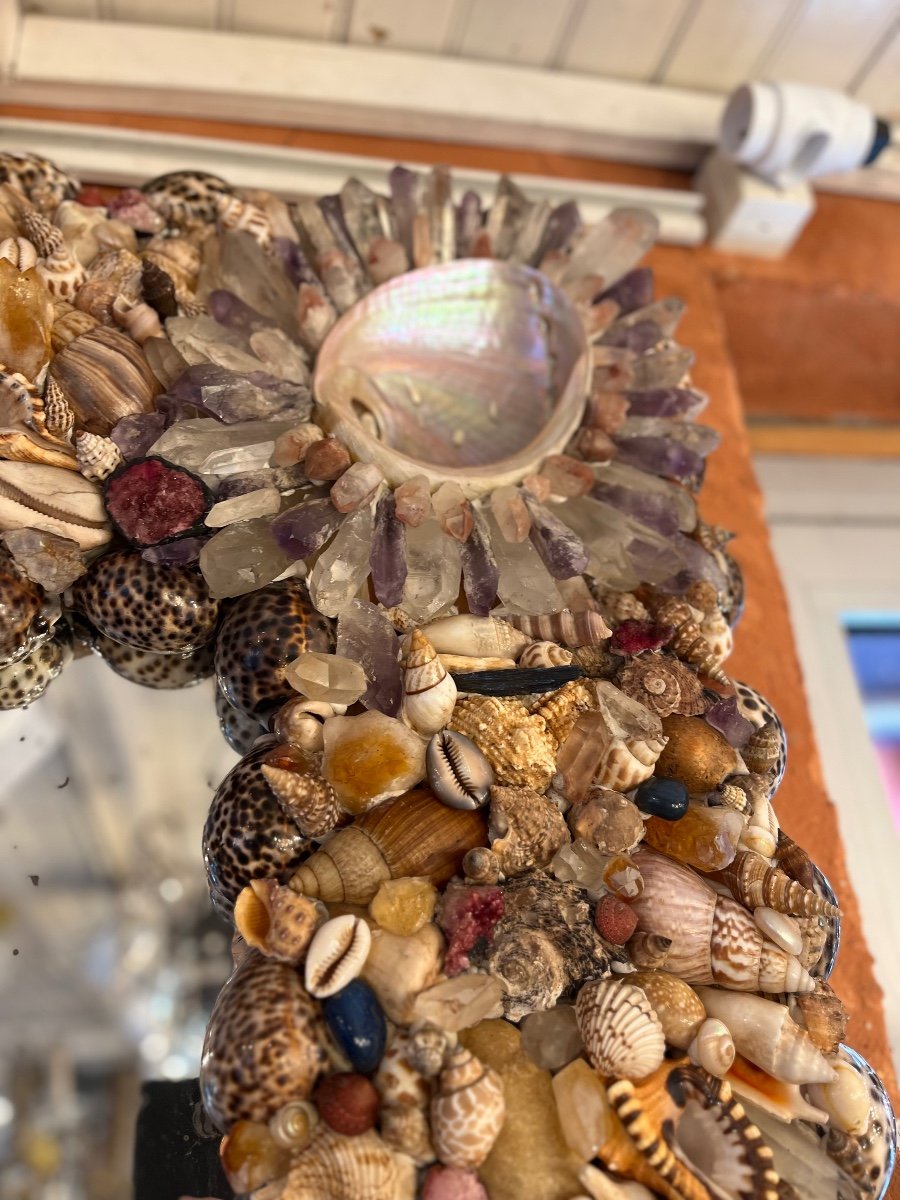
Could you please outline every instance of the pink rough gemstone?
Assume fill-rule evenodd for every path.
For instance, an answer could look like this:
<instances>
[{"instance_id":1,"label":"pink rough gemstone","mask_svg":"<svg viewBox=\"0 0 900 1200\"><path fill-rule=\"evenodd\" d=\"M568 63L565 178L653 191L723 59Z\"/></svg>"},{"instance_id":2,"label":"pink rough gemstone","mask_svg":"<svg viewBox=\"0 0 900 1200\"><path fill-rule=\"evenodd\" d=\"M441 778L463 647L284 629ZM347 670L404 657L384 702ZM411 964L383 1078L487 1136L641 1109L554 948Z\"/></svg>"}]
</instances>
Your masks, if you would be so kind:
<instances>
[{"instance_id":1,"label":"pink rough gemstone","mask_svg":"<svg viewBox=\"0 0 900 1200\"><path fill-rule=\"evenodd\" d=\"M405 248L398 242L381 238L373 241L370 246L367 261L368 270L373 282L377 285L406 272L409 268L409 261Z\"/></svg>"},{"instance_id":2,"label":"pink rough gemstone","mask_svg":"<svg viewBox=\"0 0 900 1200\"><path fill-rule=\"evenodd\" d=\"M542 474L550 481L551 495L571 498L586 495L592 488L595 482L593 470L584 462L563 454L547 457L542 466Z\"/></svg>"},{"instance_id":3,"label":"pink rough gemstone","mask_svg":"<svg viewBox=\"0 0 900 1200\"><path fill-rule=\"evenodd\" d=\"M616 445L604 430L593 428L585 428L580 431L577 442L577 449L588 462L606 462L612 460L616 455Z\"/></svg>"},{"instance_id":4,"label":"pink rough gemstone","mask_svg":"<svg viewBox=\"0 0 900 1200\"><path fill-rule=\"evenodd\" d=\"M551 488L550 481L544 474L534 474L526 476L523 480L523 485L540 504L547 500L551 493Z\"/></svg>"},{"instance_id":5,"label":"pink rough gemstone","mask_svg":"<svg viewBox=\"0 0 900 1200\"><path fill-rule=\"evenodd\" d=\"M355 511L370 501L384 479L382 472L375 464L358 462L352 464L336 482L330 490L331 502L338 511L344 513Z\"/></svg>"},{"instance_id":6,"label":"pink rough gemstone","mask_svg":"<svg viewBox=\"0 0 900 1200\"><path fill-rule=\"evenodd\" d=\"M623 394L616 392L598 391L589 398L585 414L585 425L593 429L599 429L610 435L617 432L627 418L629 410L629 402Z\"/></svg>"},{"instance_id":7,"label":"pink rough gemstone","mask_svg":"<svg viewBox=\"0 0 900 1200\"><path fill-rule=\"evenodd\" d=\"M674 631L672 626L659 624L645 620L627 620L620 623L614 631L609 643L610 650L614 653L633 655L649 650L659 649L669 641Z\"/></svg>"},{"instance_id":8,"label":"pink rough gemstone","mask_svg":"<svg viewBox=\"0 0 900 1200\"><path fill-rule=\"evenodd\" d=\"M448 946L443 969L449 978L468 969L470 964L468 955L480 938L492 941L494 927L504 914L505 905L503 891L498 887L485 887L451 883L444 894L439 923L447 936Z\"/></svg>"},{"instance_id":9,"label":"pink rough gemstone","mask_svg":"<svg viewBox=\"0 0 900 1200\"><path fill-rule=\"evenodd\" d=\"M134 188L126 188L119 192L107 205L109 216L123 222L141 233L160 233L165 225L163 218L151 207L143 193Z\"/></svg>"},{"instance_id":10,"label":"pink rough gemstone","mask_svg":"<svg viewBox=\"0 0 900 1200\"><path fill-rule=\"evenodd\" d=\"M394 492L397 519L403 524L415 528L421 525L431 513L431 492L427 476L418 475L400 485Z\"/></svg>"},{"instance_id":11,"label":"pink rough gemstone","mask_svg":"<svg viewBox=\"0 0 900 1200\"><path fill-rule=\"evenodd\" d=\"M212 495L201 479L184 469L157 458L151 457L128 464L109 478L105 486L105 502L108 514L127 540L139 548L149 547L188 532L201 522L211 507Z\"/></svg>"},{"instance_id":12,"label":"pink rough gemstone","mask_svg":"<svg viewBox=\"0 0 900 1200\"><path fill-rule=\"evenodd\" d=\"M531 529L532 520L519 489L511 486L505 486L495 490L491 495L490 502L493 514L500 528L503 538L509 543L519 543L525 541Z\"/></svg>"},{"instance_id":13,"label":"pink rough gemstone","mask_svg":"<svg viewBox=\"0 0 900 1200\"><path fill-rule=\"evenodd\" d=\"M444 533L460 542L465 542L473 530L474 518L471 504L467 499L459 485L452 482L445 482L432 497L434 511Z\"/></svg>"},{"instance_id":14,"label":"pink rough gemstone","mask_svg":"<svg viewBox=\"0 0 900 1200\"><path fill-rule=\"evenodd\" d=\"M488 1192L478 1176L474 1171L452 1166L435 1164L427 1171L421 1194L422 1200L489 1200Z\"/></svg>"},{"instance_id":15,"label":"pink rough gemstone","mask_svg":"<svg viewBox=\"0 0 900 1200\"><path fill-rule=\"evenodd\" d=\"M334 438L328 437L315 442L308 447L303 462L305 473L310 480L319 481L336 480L349 468L351 461L349 452L341 442Z\"/></svg>"}]
</instances>

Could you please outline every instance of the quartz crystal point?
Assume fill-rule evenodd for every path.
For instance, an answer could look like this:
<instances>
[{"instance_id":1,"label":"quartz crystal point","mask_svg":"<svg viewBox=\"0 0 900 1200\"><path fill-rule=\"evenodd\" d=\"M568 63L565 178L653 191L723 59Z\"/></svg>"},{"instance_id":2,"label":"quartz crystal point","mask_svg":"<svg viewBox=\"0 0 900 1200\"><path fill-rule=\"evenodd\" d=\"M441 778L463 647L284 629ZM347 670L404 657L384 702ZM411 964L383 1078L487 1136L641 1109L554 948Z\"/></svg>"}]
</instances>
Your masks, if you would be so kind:
<instances>
[{"instance_id":1,"label":"quartz crystal point","mask_svg":"<svg viewBox=\"0 0 900 1200\"><path fill-rule=\"evenodd\" d=\"M386 201L358 179L350 178L343 186L340 193L340 201L345 225L361 260L366 263L374 243L381 239L392 239L393 233L390 212Z\"/></svg>"},{"instance_id":2,"label":"quartz crystal point","mask_svg":"<svg viewBox=\"0 0 900 1200\"><path fill-rule=\"evenodd\" d=\"M500 574L495 554L491 544L490 535L485 518L475 509L473 513L474 524L469 538L461 546L461 555L464 589L470 613L480 616L488 616L497 596Z\"/></svg>"},{"instance_id":3,"label":"quartz crystal point","mask_svg":"<svg viewBox=\"0 0 900 1200\"><path fill-rule=\"evenodd\" d=\"M194 316L184 316L170 317L166 322L166 334L189 365L211 362L229 369L248 374L263 369L263 362L252 353L247 338L242 333L227 329L209 316L201 314Z\"/></svg>"},{"instance_id":4,"label":"quartz crystal point","mask_svg":"<svg viewBox=\"0 0 900 1200\"><path fill-rule=\"evenodd\" d=\"M399 715L402 697L402 675L400 663L400 642L387 615L374 604L358 599L351 599L338 614L336 653L360 662L369 684L360 700L364 707L393 716Z\"/></svg>"},{"instance_id":5,"label":"quartz crystal point","mask_svg":"<svg viewBox=\"0 0 900 1200\"><path fill-rule=\"evenodd\" d=\"M542 241L532 260L532 265L539 266L545 256L565 250L575 237L582 225L581 217L577 205L574 201L565 201L552 211L545 226Z\"/></svg>"},{"instance_id":6,"label":"quartz crystal point","mask_svg":"<svg viewBox=\"0 0 900 1200\"><path fill-rule=\"evenodd\" d=\"M595 472L596 481L593 495L598 499L617 508L623 513L647 524L652 524L642 513L654 513L660 510L655 498L648 510L643 507L643 496L665 499L669 511L675 516L678 529L685 533L691 532L697 525L696 501L682 486L665 479L656 477L620 461L615 461L604 465Z\"/></svg>"},{"instance_id":7,"label":"quartz crystal point","mask_svg":"<svg viewBox=\"0 0 900 1200\"><path fill-rule=\"evenodd\" d=\"M330 618L338 616L360 591L370 573L370 554L374 525L374 511L372 506L366 506L347 516L334 538L319 556L311 572L309 582L310 595L316 608Z\"/></svg>"},{"instance_id":8,"label":"quartz crystal point","mask_svg":"<svg viewBox=\"0 0 900 1200\"><path fill-rule=\"evenodd\" d=\"M460 547L458 542L445 536L436 519L430 518L421 525L406 531L406 560L408 572L401 602L404 609L416 624L423 624L435 618L457 599L459 591L461 567Z\"/></svg>"},{"instance_id":9,"label":"quartz crystal point","mask_svg":"<svg viewBox=\"0 0 900 1200\"><path fill-rule=\"evenodd\" d=\"M517 231L507 260L529 266L534 260L543 242L545 230L552 211L549 202L544 201L531 204Z\"/></svg>"},{"instance_id":10,"label":"quartz crystal point","mask_svg":"<svg viewBox=\"0 0 900 1200\"><path fill-rule=\"evenodd\" d=\"M177 421L156 440L150 449L151 454L198 474L237 473L267 465L277 437L293 427L293 422L256 421L225 425L211 417ZM216 458L227 453L229 458Z\"/></svg>"},{"instance_id":11,"label":"quartz crystal point","mask_svg":"<svg viewBox=\"0 0 900 1200\"><path fill-rule=\"evenodd\" d=\"M214 505L207 514L205 521L208 528L217 529L241 521L259 517L272 516L278 512L281 504L281 495L276 488L260 488L221 500Z\"/></svg>"},{"instance_id":12,"label":"quartz crystal point","mask_svg":"<svg viewBox=\"0 0 900 1200\"><path fill-rule=\"evenodd\" d=\"M314 499L294 506L279 515L271 524L271 534L290 562L305 559L318 550L337 532L344 518L332 505L330 499Z\"/></svg>"},{"instance_id":13,"label":"quartz crystal point","mask_svg":"<svg viewBox=\"0 0 900 1200\"><path fill-rule=\"evenodd\" d=\"M485 514L491 537L491 544L499 572L497 594L502 604L513 612L529 614L557 612L563 607L562 599L554 581L531 542L510 543L503 538L496 520L492 514Z\"/></svg>"},{"instance_id":14,"label":"quartz crystal point","mask_svg":"<svg viewBox=\"0 0 900 1200\"><path fill-rule=\"evenodd\" d=\"M455 257L456 246L455 215L452 198L452 179L450 171L446 166L435 166L427 177L425 188L423 210L417 217L414 227L414 260L416 268L450 261Z\"/></svg>"},{"instance_id":15,"label":"quartz crystal point","mask_svg":"<svg viewBox=\"0 0 900 1200\"><path fill-rule=\"evenodd\" d=\"M660 438L672 440L704 458L714 451L721 443L721 436L718 431L709 426L682 420L677 421L653 417L641 417L630 414L615 435L617 440L625 440L633 437L646 438Z\"/></svg>"},{"instance_id":16,"label":"quartz crystal point","mask_svg":"<svg viewBox=\"0 0 900 1200\"><path fill-rule=\"evenodd\" d=\"M243 595L263 587L279 577L290 564L290 559L272 538L267 518L258 518L228 526L217 533L206 543L200 553L200 568L214 598L221 599Z\"/></svg>"},{"instance_id":17,"label":"quartz crystal point","mask_svg":"<svg viewBox=\"0 0 900 1200\"><path fill-rule=\"evenodd\" d=\"M684 378L694 362L694 353L679 345L656 350L635 359L623 381L622 390L643 390L682 386Z\"/></svg>"},{"instance_id":18,"label":"quartz crystal point","mask_svg":"<svg viewBox=\"0 0 900 1200\"><path fill-rule=\"evenodd\" d=\"M512 486L504 486L494 490L490 497L491 512L505 541L516 543L526 541L531 528L531 516L519 488Z\"/></svg>"},{"instance_id":19,"label":"quartz crystal point","mask_svg":"<svg viewBox=\"0 0 900 1200\"><path fill-rule=\"evenodd\" d=\"M620 326L629 326L645 321L650 321L657 325L666 337L672 337L685 311L685 302L675 296L663 298L618 318L616 324Z\"/></svg>"},{"instance_id":20,"label":"quartz crystal point","mask_svg":"<svg viewBox=\"0 0 900 1200\"><path fill-rule=\"evenodd\" d=\"M546 508L534 501L526 490L523 495L532 519L531 540L549 573L556 579L567 579L582 574L589 562L589 552L579 537L562 521Z\"/></svg>"},{"instance_id":21,"label":"quartz crystal point","mask_svg":"<svg viewBox=\"0 0 900 1200\"><path fill-rule=\"evenodd\" d=\"M302 197L296 203L296 217L312 251L314 266L338 312L344 313L368 291L368 283L364 276L361 264L349 239L338 227L331 209L332 221L328 220L320 204L310 197Z\"/></svg>"},{"instance_id":22,"label":"quartz crystal point","mask_svg":"<svg viewBox=\"0 0 900 1200\"><path fill-rule=\"evenodd\" d=\"M653 300L654 290L654 280L652 268L638 267L630 270L598 297L598 301L611 300L617 304L622 314L627 314L651 304Z\"/></svg>"},{"instance_id":23,"label":"quartz crystal point","mask_svg":"<svg viewBox=\"0 0 900 1200\"><path fill-rule=\"evenodd\" d=\"M427 519L431 511L431 495L429 482L425 475L417 475L398 486L394 492L397 519L406 526L415 527Z\"/></svg>"},{"instance_id":24,"label":"quartz crystal point","mask_svg":"<svg viewBox=\"0 0 900 1200\"><path fill-rule=\"evenodd\" d=\"M600 345L622 348L639 355L649 352L663 340L663 331L653 320L645 320L630 324L615 324L599 338Z\"/></svg>"},{"instance_id":25,"label":"quartz crystal point","mask_svg":"<svg viewBox=\"0 0 900 1200\"><path fill-rule=\"evenodd\" d=\"M330 497L335 509L345 513L355 511L371 502L385 480L379 467L372 463L355 462L342 474L331 488Z\"/></svg>"},{"instance_id":26,"label":"quartz crystal point","mask_svg":"<svg viewBox=\"0 0 900 1200\"><path fill-rule=\"evenodd\" d=\"M295 287L272 255L266 253L249 233L233 232L220 236L221 254L220 266L221 286L228 288L262 316L271 320L290 336L296 332L294 314L296 299Z\"/></svg>"},{"instance_id":27,"label":"quartz crystal point","mask_svg":"<svg viewBox=\"0 0 900 1200\"><path fill-rule=\"evenodd\" d=\"M244 374L210 363L192 365L170 388L168 394L227 424L250 421L279 419L300 421L307 420L311 411L311 401L308 388L303 385L285 385L272 377L270 387L256 384Z\"/></svg>"},{"instance_id":28,"label":"quartz crystal point","mask_svg":"<svg viewBox=\"0 0 900 1200\"><path fill-rule=\"evenodd\" d=\"M485 223L485 229L493 258L508 259L521 229L532 206L522 190L507 176L503 174L498 181L496 193Z\"/></svg>"},{"instance_id":29,"label":"quartz crystal point","mask_svg":"<svg viewBox=\"0 0 900 1200\"><path fill-rule=\"evenodd\" d=\"M284 668L284 678L295 689L310 700L325 702L334 705L353 705L366 691L367 683L364 669L358 661L342 655L311 651L301 654Z\"/></svg>"},{"instance_id":30,"label":"quartz crystal point","mask_svg":"<svg viewBox=\"0 0 900 1200\"><path fill-rule=\"evenodd\" d=\"M213 289L207 298L207 306L212 317L223 326L247 333L272 327L272 321L258 312L234 293L226 289Z\"/></svg>"},{"instance_id":31,"label":"quartz crystal point","mask_svg":"<svg viewBox=\"0 0 900 1200\"><path fill-rule=\"evenodd\" d=\"M401 166L395 166L388 175L391 194L391 204L397 239L405 249L410 261L413 255L413 228L416 215L419 210L422 182L418 173Z\"/></svg>"},{"instance_id":32,"label":"quartz crystal point","mask_svg":"<svg viewBox=\"0 0 900 1200\"><path fill-rule=\"evenodd\" d=\"M370 558L372 582L376 598L386 607L393 607L401 602L407 577L406 546L406 529L396 517L394 496L388 490L377 502Z\"/></svg>"},{"instance_id":33,"label":"quartz crystal point","mask_svg":"<svg viewBox=\"0 0 900 1200\"><path fill-rule=\"evenodd\" d=\"M575 243L569 263L563 275L563 285L570 284L587 276L596 276L603 280L602 286L608 289L636 264L652 246L658 233L659 221L649 210L623 208L612 211L596 225L585 230L581 238Z\"/></svg>"}]
</instances>

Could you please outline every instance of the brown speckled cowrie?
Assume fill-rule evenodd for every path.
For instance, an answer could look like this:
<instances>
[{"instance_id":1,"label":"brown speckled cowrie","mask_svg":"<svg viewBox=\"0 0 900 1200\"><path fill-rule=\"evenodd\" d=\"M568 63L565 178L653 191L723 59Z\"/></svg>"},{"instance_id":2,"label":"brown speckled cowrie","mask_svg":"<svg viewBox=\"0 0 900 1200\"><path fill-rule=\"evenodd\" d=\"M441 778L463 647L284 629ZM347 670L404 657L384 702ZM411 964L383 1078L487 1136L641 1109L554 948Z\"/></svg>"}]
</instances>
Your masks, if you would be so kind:
<instances>
[{"instance_id":1,"label":"brown speckled cowrie","mask_svg":"<svg viewBox=\"0 0 900 1200\"><path fill-rule=\"evenodd\" d=\"M137 551L121 550L101 557L73 588L75 604L103 635L140 650L167 653L184 653L206 644L214 636L219 613L219 602L211 597L205 579L190 567L158 566L145 561Z\"/></svg>"}]
</instances>

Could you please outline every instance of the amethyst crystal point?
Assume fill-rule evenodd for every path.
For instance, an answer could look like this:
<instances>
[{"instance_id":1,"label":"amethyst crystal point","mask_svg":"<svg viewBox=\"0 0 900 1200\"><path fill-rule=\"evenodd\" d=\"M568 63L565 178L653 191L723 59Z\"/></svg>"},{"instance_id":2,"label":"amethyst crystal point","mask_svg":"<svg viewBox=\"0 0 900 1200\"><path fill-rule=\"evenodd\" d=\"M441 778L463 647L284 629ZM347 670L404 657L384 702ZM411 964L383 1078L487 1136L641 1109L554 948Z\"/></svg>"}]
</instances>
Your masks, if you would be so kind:
<instances>
[{"instance_id":1,"label":"amethyst crystal point","mask_svg":"<svg viewBox=\"0 0 900 1200\"><path fill-rule=\"evenodd\" d=\"M650 540L636 536L624 548L629 561L642 582L653 585L659 584L670 578L682 565L681 559L677 551L672 545L660 540Z\"/></svg>"},{"instance_id":2,"label":"amethyst crystal point","mask_svg":"<svg viewBox=\"0 0 900 1200\"><path fill-rule=\"evenodd\" d=\"M413 228L416 215L419 210L422 187L422 180L418 173L401 166L396 166L390 171L389 178L392 211L396 228L396 239L402 244L411 260L413 253Z\"/></svg>"},{"instance_id":3,"label":"amethyst crystal point","mask_svg":"<svg viewBox=\"0 0 900 1200\"><path fill-rule=\"evenodd\" d=\"M714 557L698 542L680 532L669 539L681 557L683 565L677 575L663 585L662 590L674 594L682 594L693 582L702 580L710 583L720 595L726 594L729 584L723 571Z\"/></svg>"},{"instance_id":4,"label":"amethyst crystal point","mask_svg":"<svg viewBox=\"0 0 900 1200\"><path fill-rule=\"evenodd\" d=\"M388 491L379 500L376 507L375 523L371 551L372 582L377 599L386 607L391 607L400 603L407 577L406 551L406 528L396 518L394 495Z\"/></svg>"},{"instance_id":5,"label":"amethyst crystal point","mask_svg":"<svg viewBox=\"0 0 900 1200\"><path fill-rule=\"evenodd\" d=\"M275 541L291 561L303 560L322 547L337 531L343 519L342 515L335 510L329 499L316 499L298 504L282 513L272 521L270 528Z\"/></svg>"},{"instance_id":6,"label":"amethyst crystal point","mask_svg":"<svg viewBox=\"0 0 900 1200\"><path fill-rule=\"evenodd\" d=\"M566 579L582 574L588 566L589 553L584 543L567 525L542 505L536 502L525 489L523 497L532 519L530 538L551 576L556 579Z\"/></svg>"},{"instance_id":7,"label":"amethyst crystal point","mask_svg":"<svg viewBox=\"0 0 900 1200\"><path fill-rule=\"evenodd\" d=\"M189 566L198 560L202 549L208 539L201 537L186 537L178 540L148 547L142 551L142 558L146 561L158 566Z\"/></svg>"},{"instance_id":8,"label":"amethyst crystal point","mask_svg":"<svg viewBox=\"0 0 900 1200\"><path fill-rule=\"evenodd\" d=\"M566 201L552 211L545 226L541 243L532 260L532 265L537 266L547 254L565 250L581 227L582 223L577 204L573 201Z\"/></svg>"},{"instance_id":9,"label":"amethyst crystal point","mask_svg":"<svg viewBox=\"0 0 900 1200\"><path fill-rule=\"evenodd\" d=\"M735 749L740 750L745 746L755 731L754 725L741 714L736 696L728 696L716 700L705 713L705 719L712 727L722 734Z\"/></svg>"},{"instance_id":10,"label":"amethyst crystal point","mask_svg":"<svg viewBox=\"0 0 900 1200\"><path fill-rule=\"evenodd\" d=\"M614 324L600 339L600 344L629 350L639 355L648 352L663 339L663 332L655 322L648 320L629 325L621 324Z\"/></svg>"},{"instance_id":11,"label":"amethyst crystal point","mask_svg":"<svg viewBox=\"0 0 900 1200\"><path fill-rule=\"evenodd\" d=\"M601 477L596 482L591 494L596 499L612 506L622 513L635 519L665 537L672 536L678 529L678 510L676 504L664 494L643 491L605 483Z\"/></svg>"},{"instance_id":12,"label":"amethyst crystal point","mask_svg":"<svg viewBox=\"0 0 900 1200\"><path fill-rule=\"evenodd\" d=\"M639 437L619 438L613 438L618 448L618 458L620 462L651 474L698 486L703 474L704 460L700 455L679 443L663 437Z\"/></svg>"},{"instance_id":13,"label":"amethyst crystal point","mask_svg":"<svg viewBox=\"0 0 900 1200\"><path fill-rule=\"evenodd\" d=\"M690 420L701 413L708 403L708 397L703 393L689 388L673 387L636 391L627 390L624 394L629 406L629 415L635 417L652 417Z\"/></svg>"},{"instance_id":14,"label":"amethyst crystal point","mask_svg":"<svg viewBox=\"0 0 900 1200\"><path fill-rule=\"evenodd\" d=\"M336 653L360 663L364 670L368 681L368 688L360 700L364 707L380 711L392 717L399 714L402 696L402 690L399 640L386 614L376 606L366 601L353 599L342 609L338 620Z\"/></svg>"},{"instance_id":15,"label":"amethyst crystal point","mask_svg":"<svg viewBox=\"0 0 900 1200\"><path fill-rule=\"evenodd\" d=\"M640 267L629 271L624 275L611 287L602 292L596 300L611 300L616 303L623 315L653 303L654 281L652 268Z\"/></svg>"},{"instance_id":16,"label":"amethyst crystal point","mask_svg":"<svg viewBox=\"0 0 900 1200\"><path fill-rule=\"evenodd\" d=\"M162 412L132 414L120 419L110 432L110 438L118 447L126 461L145 457L157 440L161 437L167 426L167 416Z\"/></svg>"},{"instance_id":17,"label":"amethyst crystal point","mask_svg":"<svg viewBox=\"0 0 900 1200\"><path fill-rule=\"evenodd\" d=\"M191 365L169 389L169 396L190 405L227 424L234 424L242 421L275 419L300 421L308 419L311 409L308 387L297 384L288 384L258 371L250 377L210 362Z\"/></svg>"},{"instance_id":18,"label":"amethyst crystal point","mask_svg":"<svg viewBox=\"0 0 900 1200\"><path fill-rule=\"evenodd\" d=\"M213 318L225 327L249 333L258 330L272 327L273 323L271 319L262 315L231 291L224 289L216 289L211 291L207 299L207 306Z\"/></svg>"},{"instance_id":19,"label":"amethyst crystal point","mask_svg":"<svg viewBox=\"0 0 900 1200\"><path fill-rule=\"evenodd\" d=\"M635 437L642 438L660 438L674 441L705 458L720 445L721 437L718 431L709 426L683 421L672 421L667 419L629 416L616 433L617 440Z\"/></svg>"},{"instance_id":20,"label":"amethyst crystal point","mask_svg":"<svg viewBox=\"0 0 900 1200\"><path fill-rule=\"evenodd\" d=\"M275 258L288 280L297 288L303 283L310 284L321 290L321 283L303 253L298 243L290 238L284 237L274 237L271 248Z\"/></svg>"},{"instance_id":21,"label":"amethyst crystal point","mask_svg":"<svg viewBox=\"0 0 900 1200\"><path fill-rule=\"evenodd\" d=\"M465 192L456 211L456 231L457 253L460 258L469 256L476 238L482 227L483 215L481 199L477 192L471 191Z\"/></svg>"},{"instance_id":22,"label":"amethyst crystal point","mask_svg":"<svg viewBox=\"0 0 900 1200\"><path fill-rule=\"evenodd\" d=\"M484 616L489 614L496 598L500 575L500 570L491 546L490 536L485 520L477 510L473 510L474 524L470 536L461 546L461 557L464 589L470 612L475 615Z\"/></svg>"}]
</instances>

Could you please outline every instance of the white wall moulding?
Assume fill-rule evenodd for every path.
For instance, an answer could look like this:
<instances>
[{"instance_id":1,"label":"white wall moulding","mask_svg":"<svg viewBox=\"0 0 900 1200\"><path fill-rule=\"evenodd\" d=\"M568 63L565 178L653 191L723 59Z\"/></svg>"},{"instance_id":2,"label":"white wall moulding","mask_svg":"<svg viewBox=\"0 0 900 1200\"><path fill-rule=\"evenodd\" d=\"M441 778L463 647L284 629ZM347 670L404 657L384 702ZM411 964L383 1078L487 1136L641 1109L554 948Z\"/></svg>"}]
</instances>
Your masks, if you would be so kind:
<instances>
[{"instance_id":1,"label":"white wall moulding","mask_svg":"<svg viewBox=\"0 0 900 1200\"><path fill-rule=\"evenodd\" d=\"M716 138L723 97L705 93L532 68L360 46L119 22L73 20L25 13L22 17L5 87L7 101L305 125L314 128L512 146L684 168L692 168Z\"/></svg>"},{"instance_id":2,"label":"white wall moulding","mask_svg":"<svg viewBox=\"0 0 900 1200\"><path fill-rule=\"evenodd\" d=\"M394 163L386 159L294 149L222 139L198 138L89 125L7 118L0 120L0 142L7 150L40 152L92 181L122 185L141 182L154 175L189 166L221 175L237 186L265 186L286 197L334 192L352 174L375 188L384 189L386 173ZM706 232L702 196L695 191L596 183L562 178L522 175L515 177L532 198L553 201L575 198L585 219L593 222L615 207L629 205L652 209L659 219L661 241L692 246L704 240ZM455 166L454 181L459 194L470 187L490 196L497 178L493 172Z\"/></svg>"}]
</instances>

